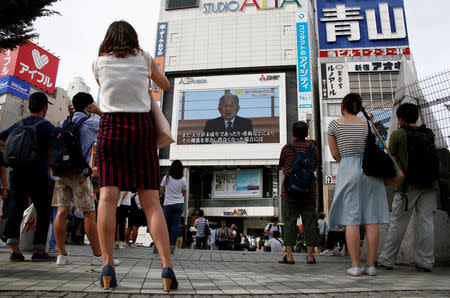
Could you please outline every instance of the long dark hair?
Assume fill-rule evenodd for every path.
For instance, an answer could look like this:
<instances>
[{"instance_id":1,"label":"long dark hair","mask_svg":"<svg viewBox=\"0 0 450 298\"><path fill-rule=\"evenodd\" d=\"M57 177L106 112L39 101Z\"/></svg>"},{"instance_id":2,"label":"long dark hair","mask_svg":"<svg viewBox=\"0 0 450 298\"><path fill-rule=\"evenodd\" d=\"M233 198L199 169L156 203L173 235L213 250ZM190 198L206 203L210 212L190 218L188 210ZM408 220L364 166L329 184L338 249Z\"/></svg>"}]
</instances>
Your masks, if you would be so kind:
<instances>
[{"instance_id":1,"label":"long dark hair","mask_svg":"<svg viewBox=\"0 0 450 298\"><path fill-rule=\"evenodd\" d=\"M169 170L169 174L167 174L175 179L179 179L183 177L183 165L181 161L179 160L174 160L171 165Z\"/></svg>"},{"instance_id":2,"label":"long dark hair","mask_svg":"<svg viewBox=\"0 0 450 298\"><path fill-rule=\"evenodd\" d=\"M129 55L136 55L137 53L142 51L140 47L137 34L135 30L128 22L124 21L115 21L109 26L104 39L99 49L99 56L110 54L118 58L123 58Z\"/></svg>"}]
</instances>

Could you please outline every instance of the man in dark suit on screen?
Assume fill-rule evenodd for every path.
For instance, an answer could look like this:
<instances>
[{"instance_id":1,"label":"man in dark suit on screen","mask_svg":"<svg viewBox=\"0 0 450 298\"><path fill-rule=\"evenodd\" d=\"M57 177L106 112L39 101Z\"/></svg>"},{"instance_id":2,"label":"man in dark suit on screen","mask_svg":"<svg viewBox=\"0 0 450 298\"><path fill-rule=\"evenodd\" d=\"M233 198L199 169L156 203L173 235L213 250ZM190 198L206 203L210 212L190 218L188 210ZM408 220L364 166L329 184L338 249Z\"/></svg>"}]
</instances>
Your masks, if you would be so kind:
<instances>
[{"instance_id":1,"label":"man in dark suit on screen","mask_svg":"<svg viewBox=\"0 0 450 298\"><path fill-rule=\"evenodd\" d=\"M218 109L222 117L220 117L213 119L207 121L203 131L206 132L236 132L253 131L252 123L250 119L244 118L237 116L237 114L240 108L239 104L239 100L236 95L228 94L224 94L219 101Z\"/></svg>"}]
</instances>

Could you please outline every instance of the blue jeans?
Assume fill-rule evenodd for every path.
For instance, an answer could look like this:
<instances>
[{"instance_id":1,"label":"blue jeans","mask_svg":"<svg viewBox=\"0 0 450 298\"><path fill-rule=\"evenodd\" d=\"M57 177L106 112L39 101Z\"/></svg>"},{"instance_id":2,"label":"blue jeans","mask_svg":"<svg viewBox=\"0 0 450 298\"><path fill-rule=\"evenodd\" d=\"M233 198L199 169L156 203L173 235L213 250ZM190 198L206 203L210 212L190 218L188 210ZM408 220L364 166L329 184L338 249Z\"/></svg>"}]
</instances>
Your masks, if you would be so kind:
<instances>
[{"instance_id":1,"label":"blue jeans","mask_svg":"<svg viewBox=\"0 0 450 298\"><path fill-rule=\"evenodd\" d=\"M170 246L175 246L179 232L180 228L180 224L181 216L183 212L184 208L184 203L181 203L177 204L165 205L163 208L169 234L170 242Z\"/></svg>"}]
</instances>

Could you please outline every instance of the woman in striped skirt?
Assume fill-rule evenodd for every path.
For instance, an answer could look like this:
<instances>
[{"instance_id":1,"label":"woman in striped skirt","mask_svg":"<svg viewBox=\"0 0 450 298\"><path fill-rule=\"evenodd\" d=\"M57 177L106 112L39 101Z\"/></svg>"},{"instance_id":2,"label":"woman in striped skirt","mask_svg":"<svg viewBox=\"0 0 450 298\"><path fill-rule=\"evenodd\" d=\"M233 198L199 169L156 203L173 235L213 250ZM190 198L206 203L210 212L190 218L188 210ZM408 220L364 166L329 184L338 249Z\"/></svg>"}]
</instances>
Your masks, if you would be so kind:
<instances>
[{"instance_id":1,"label":"woman in striped skirt","mask_svg":"<svg viewBox=\"0 0 450 298\"><path fill-rule=\"evenodd\" d=\"M99 173L100 195L98 210L98 230L100 243L103 254L103 267L100 283L106 289L117 286L112 252L115 232L115 214L119 197L120 191L137 189L141 204L146 216L150 232L159 252L163 269L162 276L165 290L176 288L178 284L172 269L168 232L163 212L159 202L159 187L160 177L159 162L156 146L156 133L150 117L151 101L148 91L152 80L163 89L167 90L170 86L169 81L159 69L149 54L140 48L136 32L130 24L124 21L112 22L99 49L99 56L93 64L94 75L100 87L100 108L103 112L98 139L97 158Z\"/></svg>"},{"instance_id":2,"label":"woman in striped skirt","mask_svg":"<svg viewBox=\"0 0 450 298\"><path fill-rule=\"evenodd\" d=\"M379 240L379 224L390 222L386 192L383 179L364 175L362 168L362 161L368 133L367 122L356 115L362 110L362 100L358 94L350 93L343 98L341 106L342 117L330 122L327 133L330 150L333 157L339 164L335 193L329 215L329 231L336 231L340 228L345 227L346 239L352 262L352 267L346 273L356 276L363 274L376 275L374 264L377 253ZM360 225L365 225L368 250L367 265L360 269Z\"/></svg>"}]
</instances>

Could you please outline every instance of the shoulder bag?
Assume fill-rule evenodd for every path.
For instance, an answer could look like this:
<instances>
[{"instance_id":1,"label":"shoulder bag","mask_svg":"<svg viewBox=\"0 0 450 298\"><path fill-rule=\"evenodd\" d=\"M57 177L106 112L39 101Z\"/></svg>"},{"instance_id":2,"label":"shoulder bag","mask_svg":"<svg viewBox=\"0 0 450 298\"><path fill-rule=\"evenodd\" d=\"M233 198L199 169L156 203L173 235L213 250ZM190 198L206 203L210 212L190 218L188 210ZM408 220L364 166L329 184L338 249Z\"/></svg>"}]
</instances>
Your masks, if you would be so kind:
<instances>
[{"instance_id":1,"label":"shoulder bag","mask_svg":"<svg viewBox=\"0 0 450 298\"><path fill-rule=\"evenodd\" d=\"M371 123L375 133L379 136L384 148L387 148L383 140L363 107L362 111L367 120L368 132L364 153L362 166L363 172L368 176L383 178L385 185L397 183L404 178L404 175L394 158L386 152L376 144L376 139L375 135L371 130Z\"/></svg>"},{"instance_id":2,"label":"shoulder bag","mask_svg":"<svg viewBox=\"0 0 450 298\"><path fill-rule=\"evenodd\" d=\"M161 110L160 107L154 98L153 99L151 88L151 83L148 90L151 101L151 111L150 111L152 122L155 127L156 135L157 137L156 144L157 150L168 145L175 142L175 141L171 133L170 125ZM149 72L151 73L150 61L149 60L145 53L142 53L146 61Z\"/></svg>"}]
</instances>

